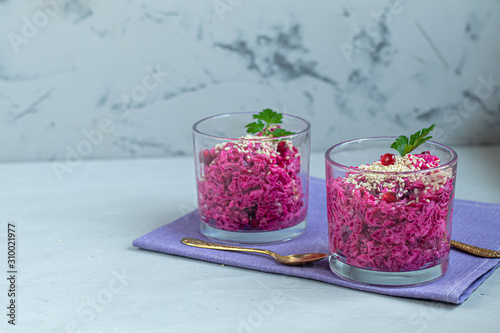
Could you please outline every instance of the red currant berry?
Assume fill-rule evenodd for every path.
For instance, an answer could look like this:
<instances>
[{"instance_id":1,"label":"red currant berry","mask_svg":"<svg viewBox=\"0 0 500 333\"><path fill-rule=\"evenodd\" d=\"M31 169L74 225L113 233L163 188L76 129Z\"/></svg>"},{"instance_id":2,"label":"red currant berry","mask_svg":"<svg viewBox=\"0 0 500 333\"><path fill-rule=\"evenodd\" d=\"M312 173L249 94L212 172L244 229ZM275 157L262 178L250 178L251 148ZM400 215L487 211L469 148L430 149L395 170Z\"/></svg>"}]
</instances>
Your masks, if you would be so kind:
<instances>
[{"instance_id":1,"label":"red currant berry","mask_svg":"<svg viewBox=\"0 0 500 333\"><path fill-rule=\"evenodd\" d=\"M205 164L208 165L212 162L213 158L213 157L208 149L204 149L200 154L200 162Z\"/></svg>"},{"instance_id":2,"label":"red currant berry","mask_svg":"<svg viewBox=\"0 0 500 333\"><path fill-rule=\"evenodd\" d=\"M277 150L280 155L283 155L284 151L285 153L286 147L286 143L284 141L280 141L277 146Z\"/></svg>"},{"instance_id":3,"label":"red currant berry","mask_svg":"<svg viewBox=\"0 0 500 333\"><path fill-rule=\"evenodd\" d=\"M394 164L396 160L394 154L387 153L381 156L381 164L385 166L392 165Z\"/></svg>"},{"instance_id":4,"label":"red currant berry","mask_svg":"<svg viewBox=\"0 0 500 333\"><path fill-rule=\"evenodd\" d=\"M382 199L387 202L396 202L397 200L397 198L396 193L392 192L387 192L383 194Z\"/></svg>"}]
</instances>

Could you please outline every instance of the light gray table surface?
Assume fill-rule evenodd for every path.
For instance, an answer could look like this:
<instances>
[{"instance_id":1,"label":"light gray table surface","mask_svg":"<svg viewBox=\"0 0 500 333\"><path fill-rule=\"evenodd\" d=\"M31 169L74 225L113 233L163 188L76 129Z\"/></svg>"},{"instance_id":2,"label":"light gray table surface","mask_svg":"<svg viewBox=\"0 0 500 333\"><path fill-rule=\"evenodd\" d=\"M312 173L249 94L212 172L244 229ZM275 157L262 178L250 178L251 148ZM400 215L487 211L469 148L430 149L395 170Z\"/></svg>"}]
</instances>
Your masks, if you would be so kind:
<instances>
[{"instance_id":1,"label":"light gray table surface","mask_svg":"<svg viewBox=\"0 0 500 333\"><path fill-rule=\"evenodd\" d=\"M5 252L7 222L16 224L18 241L18 291L17 326L7 325L7 316L2 315L2 322L8 331L37 332L294 332L500 332L500 272L496 272L483 283L464 304L459 306L437 302L393 297L358 291L319 282L226 266L175 256L140 250L131 246L134 239L181 216L196 207L193 157L155 159L86 161L74 166L60 181L55 175L51 162L0 164L0 213L2 223L1 244ZM459 159L456 198L496 203L500 203L500 146L457 148ZM311 156L311 175L324 178L324 154L316 153ZM7 284L4 278L2 285L2 309L7 303Z\"/></svg>"}]
</instances>

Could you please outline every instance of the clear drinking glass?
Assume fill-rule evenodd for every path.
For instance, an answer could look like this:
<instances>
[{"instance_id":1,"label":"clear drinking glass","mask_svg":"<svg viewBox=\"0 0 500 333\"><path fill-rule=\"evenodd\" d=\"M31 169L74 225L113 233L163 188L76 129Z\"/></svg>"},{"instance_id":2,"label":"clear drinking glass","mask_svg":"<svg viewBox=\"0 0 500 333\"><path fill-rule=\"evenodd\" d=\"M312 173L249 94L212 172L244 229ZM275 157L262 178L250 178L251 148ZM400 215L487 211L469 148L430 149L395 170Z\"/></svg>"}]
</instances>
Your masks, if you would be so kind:
<instances>
[{"instance_id":1,"label":"clear drinking glass","mask_svg":"<svg viewBox=\"0 0 500 333\"><path fill-rule=\"evenodd\" d=\"M296 134L275 138L249 136L244 126L254 121L250 112L223 114L209 117L194 123L193 130L195 165L198 195L198 208L200 220L200 232L211 239L230 243L245 244L266 244L283 242L297 237L305 231L308 202L310 143L310 125L308 121L295 116L284 114L281 127Z\"/></svg>"},{"instance_id":2,"label":"clear drinking glass","mask_svg":"<svg viewBox=\"0 0 500 333\"><path fill-rule=\"evenodd\" d=\"M325 155L326 165L328 230L330 254L329 262L331 270L341 278L365 284L387 286L413 286L429 283L442 277L448 269L448 258L450 247L457 162L457 153L450 148L435 142L428 142L418 147L418 151L428 151L440 159L440 166L418 171L396 172L368 171L356 167L364 164L370 164L379 159L383 154L391 152L390 146L396 137L380 137L359 139L340 143L328 149Z\"/></svg>"}]
</instances>

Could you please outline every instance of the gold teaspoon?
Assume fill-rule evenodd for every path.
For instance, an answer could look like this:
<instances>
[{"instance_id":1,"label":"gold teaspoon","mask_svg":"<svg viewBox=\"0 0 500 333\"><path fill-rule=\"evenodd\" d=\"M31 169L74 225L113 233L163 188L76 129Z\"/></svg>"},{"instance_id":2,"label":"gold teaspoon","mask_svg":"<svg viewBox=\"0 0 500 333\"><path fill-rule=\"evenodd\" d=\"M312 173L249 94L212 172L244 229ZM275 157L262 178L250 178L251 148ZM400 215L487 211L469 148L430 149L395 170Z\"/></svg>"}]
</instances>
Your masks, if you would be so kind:
<instances>
[{"instance_id":1,"label":"gold teaspoon","mask_svg":"<svg viewBox=\"0 0 500 333\"><path fill-rule=\"evenodd\" d=\"M282 264L287 265L300 265L314 262L326 258L328 255L324 253L308 253L283 256L269 250L234 246L208 242L193 238L186 237L181 240L183 244L195 247L219 250L242 252L249 252L265 254L270 256ZM475 246L452 240L451 241L451 246L474 255L487 258L500 258L500 251L496 251Z\"/></svg>"},{"instance_id":2,"label":"gold teaspoon","mask_svg":"<svg viewBox=\"0 0 500 333\"><path fill-rule=\"evenodd\" d=\"M249 248L215 243L208 242L198 239L186 237L181 240L183 244L195 247L218 250L242 252L250 252L264 254L268 255L272 257L281 264L294 266L295 265L300 265L312 263L320 260L326 258L329 254L321 253L308 253L298 254L283 256L269 250L253 248Z\"/></svg>"}]
</instances>

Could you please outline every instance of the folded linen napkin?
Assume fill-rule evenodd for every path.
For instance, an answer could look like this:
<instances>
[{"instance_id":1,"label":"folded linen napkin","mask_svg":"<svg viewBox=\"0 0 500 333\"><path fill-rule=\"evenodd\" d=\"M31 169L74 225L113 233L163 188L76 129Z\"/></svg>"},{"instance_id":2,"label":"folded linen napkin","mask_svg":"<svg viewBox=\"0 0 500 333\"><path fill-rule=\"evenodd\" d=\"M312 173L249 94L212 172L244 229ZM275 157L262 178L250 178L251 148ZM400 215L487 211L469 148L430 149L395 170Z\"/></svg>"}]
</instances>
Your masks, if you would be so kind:
<instances>
[{"instance_id":1,"label":"folded linen napkin","mask_svg":"<svg viewBox=\"0 0 500 333\"><path fill-rule=\"evenodd\" d=\"M387 295L434 300L457 304L463 303L493 272L500 264L500 259L489 259L473 256L454 249L450 252L450 266L446 275L437 281L423 286L390 288L362 285L340 279L330 271L327 259L302 267L285 266L264 255L204 249L187 246L179 241L184 237L191 237L209 240L199 233L199 222L197 211L194 211L135 240L132 245L143 249L187 257L238 267L317 280L345 287ZM500 251L500 205L459 200L455 200L454 218L452 232L453 239L478 246ZM306 231L295 240L279 244L258 247L275 251L283 255L308 252L328 252L325 181L311 176L308 219Z\"/></svg>"}]
</instances>

